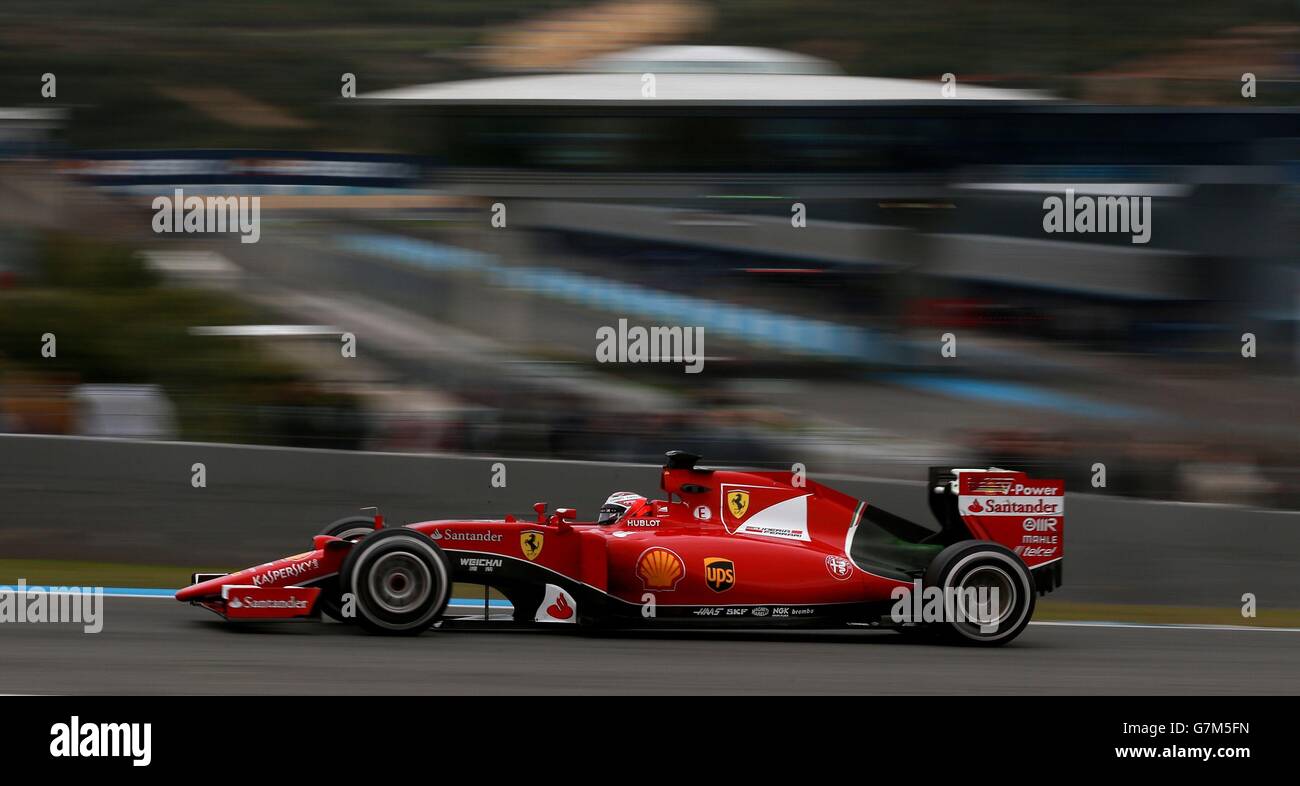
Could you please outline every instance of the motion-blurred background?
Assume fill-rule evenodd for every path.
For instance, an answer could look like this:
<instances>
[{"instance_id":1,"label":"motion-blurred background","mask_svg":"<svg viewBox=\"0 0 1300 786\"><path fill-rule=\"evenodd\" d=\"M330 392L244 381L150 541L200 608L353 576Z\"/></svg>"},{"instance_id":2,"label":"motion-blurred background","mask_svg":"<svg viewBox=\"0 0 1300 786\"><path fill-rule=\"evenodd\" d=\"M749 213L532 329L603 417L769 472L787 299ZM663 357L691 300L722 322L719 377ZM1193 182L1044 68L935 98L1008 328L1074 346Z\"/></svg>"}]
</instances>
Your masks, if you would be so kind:
<instances>
[{"instance_id":1,"label":"motion-blurred background","mask_svg":"<svg viewBox=\"0 0 1300 786\"><path fill-rule=\"evenodd\" d=\"M286 2L206 4L10 0L0 7L0 431L475 455L655 462L666 448L696 449L714 463L805 464L809 471L917 479L930 464L997 464L1065 478L1071 491L1089 488L1104 463L1106 493L1300 509L1300 273L1296 252L1300 194L1300 15L1294 2L917 3L661 0L614 2ZM704 327L706 366L597 363L596 329L628 323ZM261 196L261 236L154 233L152 200L174 194ZM1151 198L1150 237L1045 233L1044 198L1065 193ZM342 333L356 336L356 358L340 352ZM944 333L955 337L956 357L941 355ZM807 226L791 226L797 202Z\"/></svg>"}]
</instances>

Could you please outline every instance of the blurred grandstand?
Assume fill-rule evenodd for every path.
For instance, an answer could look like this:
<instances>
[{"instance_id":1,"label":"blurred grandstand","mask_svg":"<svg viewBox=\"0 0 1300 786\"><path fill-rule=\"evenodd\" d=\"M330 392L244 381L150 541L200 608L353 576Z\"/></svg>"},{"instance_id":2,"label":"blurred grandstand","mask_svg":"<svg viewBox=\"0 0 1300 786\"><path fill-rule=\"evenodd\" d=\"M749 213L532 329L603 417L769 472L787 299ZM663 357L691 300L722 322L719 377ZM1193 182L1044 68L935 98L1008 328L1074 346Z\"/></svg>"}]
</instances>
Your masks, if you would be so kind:
<instances>
[{"instance_id":1,"label":"blurred grandstand","mask_svg":"<svg viewBox=\"0 0 1300 786\"><path fill-rule=\"evenodd\" d=\"M1089 38L1069 72L1050 72L1039 48L1017 61L926 69L871 57L827 36L783 50L778 29L737 39L754 46L718 46L719 26L738 12L727 3L607 3L518 14L420 68L396 55L358 99L248 97L276 112L253 112L230 93L164 92L208 116L201 133L171 123L145 144L130 119L95 138L105 107L79 107L64 124L0 115L5 147L0 242L20 264L8 274L11 289L44 286L44 232L88 233L148 252L164 293L197 290L236 298L260 324L330 326L324 335L186 339L196 352L247 350L293 380L238 398L171 380L180 438L649 462L669 448L692 448L718 462L807 464L812 471L914 477L924 465L952 461L1005 464L1063 476L1082 489L1106 463L1109 493L1300 507L1300 428L1292 415L1300 366L1300 271L1296 259L1300 118L1289 99L1297 68L1293 30L1276 4L1253 4L1250 27L1187 11L1188 37L1140 59ZM149 232L150 196L173 190L262 195L267 227L255 246L210 236L161 239ZM707 372L686 377L678 367L597 364L594 331L619 319L705 328ZM1152 242L1137 246L1126 236L1044 234L1043 198L1066 191L1151 197ZM10 430L79 431L75 418L31 414L70 408L80 384L159 384L156 378L33 378L42 366L17 356L28 337L8 336ZM1239 75L1255 72L1267 101L1242 100ZM338 333L359 336L358 359L338 356ZM1256 335L1259 356L1242 358L1242 333ZM509 208L506 229L488 221L495 203ZM958 338L957 357L939 354L943 333ZM806 209L807 227L791 227L793 204ZM956 94L944 93L943 71L957 72ZM655 74L655 97L642 95L644 73ZM260 121L224 130L232 113Z\"/></svg>"}]
</instances>

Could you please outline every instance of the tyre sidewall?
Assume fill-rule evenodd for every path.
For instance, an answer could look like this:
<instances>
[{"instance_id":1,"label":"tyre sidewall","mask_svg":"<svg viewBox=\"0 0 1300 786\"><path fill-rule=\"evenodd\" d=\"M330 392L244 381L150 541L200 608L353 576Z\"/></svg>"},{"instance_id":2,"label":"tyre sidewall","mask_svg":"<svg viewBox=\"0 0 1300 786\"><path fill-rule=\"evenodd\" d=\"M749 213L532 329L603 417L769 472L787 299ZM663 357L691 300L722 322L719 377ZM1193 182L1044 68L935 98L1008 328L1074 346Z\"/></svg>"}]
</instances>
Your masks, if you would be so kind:
<instances>
[{"instance_id":1,"label":"tyre sidewall","mask_svg":"<svg viewBox=\"0 0 1300 786\"><path fill-rule=\"evenodd\" d=\"M983 541L963 541L945 548L932 562L925 574L924 587L936 586L945 591L960 586L962 579L976 568L986 565L993 565L1004 569L1015 583L1016 597L1010 620L999 627L995 633L986 635L970 629L969 623L946 621L936 626L942 631L944 638L951 642L979 646L1001 646L1016 638L1031 620L1036 604L1036 588L1033 576L1018 555L1000 544Z\"/></svg>"},{"instance_id":2,"label":"tyre sidewall","mask_svg":"<svg viewBox=\"0 0 1300 786\"><path fill-rule=\"evenodd\" d=\"M357 620L363 627L375 632L398 635L419 633L431 626L444 612L450 597L452 586L450 566L445 554L439 546L422 533L406 528L382 530L367 536L355 546L344 561L339 576L341 593L352 593ZM396 613L380 606L372 595L367 573L380 557L402 551L413 556L426 567L433 582L428 598L416 607Z\"/></svg>"},{"instance_id":3,"label":"tyre sidewall","mask_svg":"<svg viewBox=\"0 0 1300 786\"><path fill-rule=\"evenodd\" d=\"M343 617L340 585L341 581L339 576L335 576L322 582L319 586L321 593L317 602L317 607L323 615L337 621L346 621ZM359 515L351 515L336 520L325 526L317 535L341 537L345 534L365 529L374 531L374 517ZM350 540L356 542L362 538L358 537Z\"/></svg>"}]
</instances>

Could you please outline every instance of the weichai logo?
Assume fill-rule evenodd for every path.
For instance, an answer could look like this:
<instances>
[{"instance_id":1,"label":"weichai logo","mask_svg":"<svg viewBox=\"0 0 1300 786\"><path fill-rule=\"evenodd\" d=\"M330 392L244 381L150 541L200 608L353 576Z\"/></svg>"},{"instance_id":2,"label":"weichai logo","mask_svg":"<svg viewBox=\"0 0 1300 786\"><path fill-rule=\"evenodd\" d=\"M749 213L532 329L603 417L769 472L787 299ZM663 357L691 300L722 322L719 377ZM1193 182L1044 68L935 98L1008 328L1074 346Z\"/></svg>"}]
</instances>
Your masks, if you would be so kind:
<instances>
[{"instance_id":1,"label":"weichai logo","mask_svg":"<svg viewBox=\"0 0 1300 786\"><path fill-rule=\"evenodd\" d=\"M704 559L706 585L712 590L719 593L727 591L735 585L736 575L734 562L725 558L710 557Z\"/></svg>"}]
</instances>

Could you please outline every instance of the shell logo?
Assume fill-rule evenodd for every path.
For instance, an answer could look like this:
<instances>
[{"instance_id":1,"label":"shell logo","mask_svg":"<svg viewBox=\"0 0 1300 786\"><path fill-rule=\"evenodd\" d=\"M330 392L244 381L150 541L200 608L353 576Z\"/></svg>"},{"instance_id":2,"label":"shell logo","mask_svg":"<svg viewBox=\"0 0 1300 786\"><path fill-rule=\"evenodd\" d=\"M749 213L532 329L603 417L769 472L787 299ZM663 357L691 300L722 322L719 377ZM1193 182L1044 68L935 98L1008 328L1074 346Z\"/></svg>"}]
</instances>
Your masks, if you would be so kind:
<instances>
[{"instance_id":1,"label":"shell logo","mask_svg":"<svg viewBox=\"0 0 1300 786\"><path fill-rule=\"evenodd\" d=\"M646 590L672 591L685 574L684 564L680 557L670 550L660 547L654 547L643 552L637 560L635 570Z\"/></svg>"}]
</instances>

